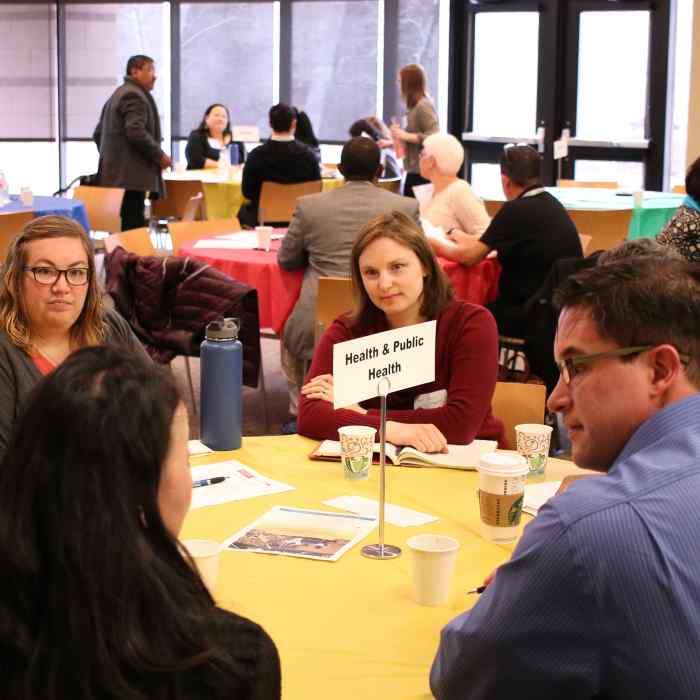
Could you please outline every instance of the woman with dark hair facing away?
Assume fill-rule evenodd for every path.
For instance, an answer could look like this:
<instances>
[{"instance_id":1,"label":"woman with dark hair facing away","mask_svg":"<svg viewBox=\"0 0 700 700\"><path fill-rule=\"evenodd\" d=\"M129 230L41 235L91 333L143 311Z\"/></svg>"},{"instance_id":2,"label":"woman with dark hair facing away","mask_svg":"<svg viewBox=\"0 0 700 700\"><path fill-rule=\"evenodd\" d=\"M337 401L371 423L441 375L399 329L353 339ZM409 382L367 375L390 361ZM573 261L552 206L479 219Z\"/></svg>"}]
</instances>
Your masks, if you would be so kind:
<instances>
[{"instance_id":1,"label":"woman with dark hair facing away","mask_svg":"<svg viewBox=\"0 0 700 700\"><path fill-rule=\"evenodd\" d=\"M318 162L321 162L321 152L319 142L315 134L309 117L306 112L295 108L296 116L296 122L295 139L304 144L313 152Z\"/></svg>"},{"instance_id":2,"label":"woman with dark hair facing away","mask_svg":"<svg viewBox=\"0 0 700 700\"><path fill-rule=\"evenodd\" d=\"M381 177L385 179L392 179L399 178L401 174L401 170L397 162L390 131L384 122L375 116L370 116L356 121L349 127L349 135L354 138L359 136L366 135L377 143L381 150L381 160L384 170Z\"/></svg>"},{"instance_id":3,"label":"woman with dark hair facing away","mask_svg":"<svg viewBox=\"0 0 700 700\"><path fill-rule=\"evenodd\" d=\"M192 487L187 451L188 425L186 412L170 374L139 356L102 347L80 349L37 386L16 429L0 470L0 674L6 700L52 699L91 700L106 698L125 700L232 698L279 699L280 671L276 648L266 633L254 622L218 608L177 538L190 503Z\"/></svg>"},{"instance_id":4,"label":"woman with dark hair facing away","mask_svg":"<svg viewBox=\"0 0 700 700\"><path fill-rule=\"evenodd\" d=\"M89 345L104 344L146 354L126 321L116 312L104 307L95 268L94 255L85 231L76 221L60 216L43 216L28 222L10 244L0 278L0 460L6 447L9 436L28 394L43 376L53 371L75 350Z\"/></svg>"},{"instance_id":5,"label":"woman with dark hair facing away","mask_svg":"<svg viewBox=\"0 0 700 700\"><path fill-rule=\"evenodd\" d=\"M188 169L218 168L222 150L232 148L237 150L238 157L236 162L243 163L245 158L245 150L243 144L239 142L233 142L228 109L223 104L215 103L208 107L198 128L192 131L189 136L185 151Z\"/></svg>"},{"instance_id":6,"label":"woman with dark hair facing away","mask_svg":"<svg viewBox=\"0 0 700 700\"><path fill-rule=\"evenodd\" d=\"M684 258L690 262L700 262L700 157L692 163L687 172L685 181L686 195L682 203L663 230L658 234L656 239L660 244L676 248Z\"/></svg>"},{"instance_id":7,"label":"woman with dark hair facing away","mask_svg":"<svg viewBox=\"0 0 700 700\"><path fill-rule=\"evenodd\" d=\"M498 335L495 322L489 311L480 306L454 300L452 290L424 235L406 215L394 212L374 217L359 233L351 253L351 272L355 306L352 315L339 316L321 338L303 387L298 418L299 434L318 439L336 439L338 428L345 425L379 426L379 399L374 399L339 410L333 409L333 347L335 343L429 320L437 320L434 382L388 394L386 440L398 445L409 445L426 452L443 452L447 443L466 444L478 437L498 440L501 447L506 445L502 422L492 415L490 405L497 378Z\"/></svg>"},{"instance_id":8,"label":"woman with dark hair facing away","mask_svg":"<svg viewBox=\"0 0 700 700\"><path fill-rule=\"evenodd\" d=\"M423 67L417 64L408 64L400 69L399 76L401 95L408 109L406 129L402 129L398 124L392 124L391 129L392 138L403 142L405 150L404 167L406 174L403 192L404 196L414 196L412 191L414 186L430 182L420 174L419 157L423 141L427 136L438 131L438 117L433 103L427 92L426 83L426 77Z\"/></svg>"}]
</instances>

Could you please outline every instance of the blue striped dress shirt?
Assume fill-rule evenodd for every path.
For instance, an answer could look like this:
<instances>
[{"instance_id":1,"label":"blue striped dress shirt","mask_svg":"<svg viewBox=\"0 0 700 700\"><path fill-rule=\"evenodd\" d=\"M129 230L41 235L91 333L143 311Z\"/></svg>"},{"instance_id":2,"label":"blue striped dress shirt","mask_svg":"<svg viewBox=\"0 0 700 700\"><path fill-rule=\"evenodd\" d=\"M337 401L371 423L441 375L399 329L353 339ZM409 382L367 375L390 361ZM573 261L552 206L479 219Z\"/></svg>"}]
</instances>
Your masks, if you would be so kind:
<instances>
[{"instance_id":1,"label":"blue striped dress shirt","mask_svg":"<svg viewBox=\"0 0 700 700\"><path fill-rule=\"evenodd\" d=\"M444 627L430 678L432 691L439 700L519 698L692 700L700 699L700 393L664 408L640 426L606 474L575 482L565 493L550 500L527 527L510 561L499 568L497 576L473 608Z\"/></svg>"}]
</instances>

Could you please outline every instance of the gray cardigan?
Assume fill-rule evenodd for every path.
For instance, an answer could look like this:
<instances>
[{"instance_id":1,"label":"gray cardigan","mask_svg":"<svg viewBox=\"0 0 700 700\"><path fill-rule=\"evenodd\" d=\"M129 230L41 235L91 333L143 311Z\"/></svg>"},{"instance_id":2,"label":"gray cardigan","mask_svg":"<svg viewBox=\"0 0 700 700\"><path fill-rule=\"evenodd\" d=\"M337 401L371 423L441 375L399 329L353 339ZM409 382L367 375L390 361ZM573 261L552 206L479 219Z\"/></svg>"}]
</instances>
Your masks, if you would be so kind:
<instances>
[{"instance_id":1,"label":"gray cardigan","mask_svg":"<svg viewBox=\"0 0 700 700\"><path fill-rule=\"evenodd\" d=\"M4 331L0 329L0 459L3 457L12 431L29 393L41 379L42 375L29 355L14 344ZM127 350L137 352L147 356L143 348L126 321L116 311L105 309L105 337L104 344L120 346Z\"/></svg>"},{"instance_id":2,"label":"gray cardigan","mask_svg":"<svg viewBox=\"0 0 700 700\"><path fill-rule=\"evenodd\" d=\"M437 114L432 100L425 95L407 112L407 132L418 134L418 143L405 143L404 169L408 172L415 173L420 173L419 162L420 152L422 148L422 143L425 138L439 130Z\"/></svg>"}]
</instances>

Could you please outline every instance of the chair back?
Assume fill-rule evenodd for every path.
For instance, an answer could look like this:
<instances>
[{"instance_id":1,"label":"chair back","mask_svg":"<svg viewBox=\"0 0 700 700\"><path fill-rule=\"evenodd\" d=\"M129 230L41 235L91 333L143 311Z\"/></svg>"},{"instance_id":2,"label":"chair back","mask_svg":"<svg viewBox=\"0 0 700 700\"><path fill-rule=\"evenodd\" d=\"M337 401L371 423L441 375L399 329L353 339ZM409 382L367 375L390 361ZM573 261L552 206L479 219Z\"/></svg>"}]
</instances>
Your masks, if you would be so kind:
<instances>
[{"instance_id":1,"label":"chair back","mask_svg":"<svg viewBox=\"0 0 700 700\"><path fill-rule=\"evenodd\" d=\"M396 194L400 194L401 184L401 177L397 177L393 178L386 178L378 180L378 186Z\"/></svg>"},{"instance_id":2,"label":"chair back","mask_svg":"<svg viewBox=\"0 0 700 700\"><path fill-rule=\"evenodd\" d=\"M674 186L673 185L672 191L673 193L680 194L686 194L686 188L684 184L678 184Z\"/></svg>"},{"instance_id":3,"label":"chair back","mask_svg":"<svg viewBox=\"0 0 700 700\"><path fill-rule=\"evenodd\" d=\"M110 235L103 240L106 253L110 253L116 248L120 246L129 252L133 253L140 256L155 255L156 251L151 241L148 228L143 227Z\"/></svg>"},{"instance_id":4,"label":"chair back","mask_svg":"<svg viewBox=\"0 0 700 700\"><path fill-rule=\"evenodd\" d=\"M121 209L124 193L124 188L86 186L80 185L73 190L73 198L81 201L85 207L91 231L101 231L109 233L116 233L121 231Z\"/></svg>"},{"instance_id":5,"label":"chair back","mask_svg":"<svg viewBox=\"0 0 700 700\"><path fill-rule=\"evenodd\" d=\"M579 237L582 250L584 256L586 256L590 244L593 238L589 235L581 234L579 232Z\"/></svg>"},{"instance_id":6,"label":"chair back","mask_svg":"<svg viewBox=\"0 0 700 700\"><path fill-rule=\"evenodd\" d=\"M298 198L307 195L322 192L322 180L290 184L267 181L263 181L258 208L258 219L260 224L267 222L281 222L290 221Z\"/></svg>"},{"instance_id":7,"label":"chair back","mask_svg":"<svg viewBox=\"0 0 700 700\"><path fill-rule=\"evenodd\" d=\"M204 208L204 198L202 182L199 180L167 180L165 184L165 196L158 199L153 200L151 207L152 214L160 218L167 218L172 217L179 220L184 219L185 212L190 200L198 195L202 194L201 205Z\"/></svg>"},{"instance_id":8,"label":"chair back","mask_svg":"<svg viewBox=\"0 0 700 700\"><path fill-rule=\"evenodd\" d=\"M578 188L591 188L614 189L619 189L619 183L614 181L586 181L570 179L560 179L556 182L558 187Z\"/></svg>"},{"instance_id":9,"label":"chair back","mask_svg":"<svg viewBox=\"0 0 700 700\"><path fill-rule=\"evenodd\" d=\"M172 251L174 255L179 254L180 247L187 241L196 240L210 236L236 232L241 230L240 224L237 218L225 219L198 221L171 222L168 226L172 244Z\"/></svg>"},{"instance_id":10,"label":"chair back","mask_svg":"<svg viewBox=\"0 0 700 700\"><path fill-rule=\"evenodd\" d=\"M181 219L186 222L191 222L201 217L199 216L203 209L204 199L203 191L201 192L189 199L189 200L185 206Z\"/></svg>"},{"instance_id":11,"label":"chair back","mask_svg":"<svg viewBox=\"0 0 700 700\"><path fill-rule=\"evenodd\" d=\"M492 219L498 212L503 205L505 201L497 200L488 200L484 199L483 202L485 206L487 213Z\"/></svg>"},{"instance_id":12,"label":"chair back","mask_svg":"<svg viewBox=\"0 0 700 700\"><path fill-rule=\"evenodd\" d=\"M316 302L314 340L314 347L318 344L319 339L332 322L340 315L352 309L353 305L353 300L351 278L318 277L318 289Z\"/></svg>"},{"instance_id":13,"label":"chair back","mask_svg":"<svg viewBox=\"0 0 700 700\"><path fill-rule=\"evenodd\" d=\"M612 210L590 210L566 209L578 232L577 233L592 237L588 247L589 251L606 250L614 248L627 238L630 223L632 215L632 209Z\"/></svg>"},{"instance_id":14,"label":"chair back","mask_svg":"<svg viewBox=\"0 0 700 700\"><path fill-rule=\"evenodd\" d=\"M533 423L542 424L544 418L546 389L545 385L514 382L497 382L491 405L493 414L503 422L507 438L512 449L516 448L516 441L515 426L524 423Z\"/></svg>"},{"instance_id":15,"label":"chair back","mask_svg":"<svg viewBox=\"0 0 700 700\"><path fill-rule=\"evenodd\" d=\"M13 212L0 214L0 266L3 265L8 250L11 243L23 226L34 218L33 212Z\"/></svg>"}]
</instances>

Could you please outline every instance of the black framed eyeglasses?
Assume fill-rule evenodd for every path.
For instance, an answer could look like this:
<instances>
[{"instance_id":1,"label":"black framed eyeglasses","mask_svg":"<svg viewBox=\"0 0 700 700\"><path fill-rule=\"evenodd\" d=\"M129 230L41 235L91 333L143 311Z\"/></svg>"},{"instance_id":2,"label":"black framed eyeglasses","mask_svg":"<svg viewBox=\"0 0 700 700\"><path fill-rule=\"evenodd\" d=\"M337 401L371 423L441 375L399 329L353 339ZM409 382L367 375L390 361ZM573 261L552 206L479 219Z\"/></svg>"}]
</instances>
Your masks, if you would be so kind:
<instances>
[{"instance_id":1,"label":"black framed eyeglasses","mask_svg":"<svg viewBox=\"0 0 700 700\"><path fill-rule=\"evenodd\" d=\"M565 384L569 385L572 380L576 377L580 370L579 368L584 367L598 360L617 357L631 357L653 349L654 345L619 348L615 350L592 354L571 356L557 362L561 377Z\"/></svg>"},{"instance_id":2,"label":"black framed eyeglasses","mask_svg":"<svg viewBox=\"0 0 700 700\"><path fill-rule=\"evenodd\" d=\"M90 276L90 271L88 267L74 267L61 269L47 266L36 266L34 267L25 267L23 271L32 273L35 280L38 284L49 286L55 284L59 279L62 274L65 278L67 283L72 286L83 286L88 283Z\"/></svg>"}]
</instances>

